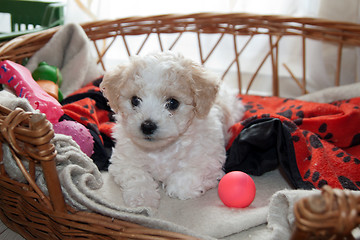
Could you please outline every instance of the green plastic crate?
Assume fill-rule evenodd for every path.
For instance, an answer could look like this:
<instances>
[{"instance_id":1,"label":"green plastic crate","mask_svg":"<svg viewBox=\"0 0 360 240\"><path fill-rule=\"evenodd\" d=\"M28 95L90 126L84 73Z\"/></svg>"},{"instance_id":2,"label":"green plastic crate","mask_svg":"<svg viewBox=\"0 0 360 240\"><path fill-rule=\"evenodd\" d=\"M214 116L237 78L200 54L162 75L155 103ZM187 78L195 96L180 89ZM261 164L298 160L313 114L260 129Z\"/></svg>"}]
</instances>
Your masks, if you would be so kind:
<instances>
[{"instance_id":1,"label":"green plastic crate","mask_svg":"<svg viewBox=\"0 0 360 240\"><path fill-rule=\"evenodd\" d=\"M5 13L9 13L11 17L11 33L0 33L0 41L6 41L11 39L17 36L45 29L64 24L64 7L66 5L62 2L56 1L14 0L0 0L0 12ZM21 28L25 25L25 30Z\"/></svg>"}]
</instances>

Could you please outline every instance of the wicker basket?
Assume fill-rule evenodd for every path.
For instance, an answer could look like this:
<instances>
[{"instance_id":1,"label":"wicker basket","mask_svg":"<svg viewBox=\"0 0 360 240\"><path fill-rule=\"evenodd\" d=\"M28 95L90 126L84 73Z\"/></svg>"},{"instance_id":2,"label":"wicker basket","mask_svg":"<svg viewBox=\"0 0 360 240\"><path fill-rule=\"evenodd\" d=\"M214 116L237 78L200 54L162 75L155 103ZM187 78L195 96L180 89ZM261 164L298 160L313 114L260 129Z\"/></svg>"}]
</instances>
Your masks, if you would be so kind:
<instances>
[{"instance_id":1,"label":"wicker basket","mask_svg":"<svg viewBox=\"0 0 360 240\"><path fill-rule=\"evenodd\" d=\"M244 14L221 14L203 13L188 15L166 15L146 17L137 17L121 19L110 21L99 21L81 25L93 43L98 56L98 62L105 69L104 57L117 38L121 38L128 55L132 55L133 51L129 46L128 37L141 35L145 37L142 43L135 53L140 53L148 38L154 35L157 37L160 49L164 51L163 36L172 35L176 36L168 49L172 49L185 34L193 34L199 54L201 63L205 64L225 35L234 38L233 44L234 56L230 66L224 72L224 77L231 67L236 69L239 89L247 93L266 59L270 59L272 75L272 95L279 96L279 67L278 54L281 40L289 36L299 38L302 44L302 78L298 79L291 71L289 67L285 65L289 73L303 93L307 93L306 82L306 39L311 39L328 42L337 46L338 54L336 64L337 68L334 85L340 85L340 73L343 47L348 45L355 46L360 46L360 25L307 18L296 18L276 16L263 16ZM0 164L0 184L1 188L0 203L0 219L10 228L28 239L192 239L192 237L176 233L153 229L92 213L77 211L66 205L63 198L55 168L54 157L56 153L53 145L49 142L53 135L52 129L42 115L32 114L19 110L12 111L0 106L0 136L1 142L6 142L10 144L14 156L20 168L28 180L27 184L16 182L8 177L3 166ZM22 36L0 45L0 60L9 60L20 62L25 58L30 57L45 44L60 28L56 27L40 32ZM252 76L246 90L242 83L239 58L248 43L241 47L237 43L236 38L240 36L248 36L250 42L253 37L260 35L269 36L269 50ZM34 172L35 164L41 164L43 169L49 191L49 197L42 193L35 183ZM210 47L209 53L205 57L202 36L209 34L217 34L219 40ZM26 156L30 163L30 169L28 173L18 158Z\"/></svg>"}]
</instances>

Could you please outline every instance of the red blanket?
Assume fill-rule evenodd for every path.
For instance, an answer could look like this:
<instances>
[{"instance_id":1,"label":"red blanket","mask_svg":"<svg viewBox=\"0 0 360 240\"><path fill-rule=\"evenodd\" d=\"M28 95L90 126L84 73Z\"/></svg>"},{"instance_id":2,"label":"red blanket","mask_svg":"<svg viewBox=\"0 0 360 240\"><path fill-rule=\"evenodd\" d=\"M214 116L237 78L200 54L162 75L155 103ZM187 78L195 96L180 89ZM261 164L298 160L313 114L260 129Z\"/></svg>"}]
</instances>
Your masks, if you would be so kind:
<instances>
[{"instance_id":1,"label":"red blanket","mask_svg":"<svg viewBox=\"0 0 360 240\"><path fill-rule=\"evenodd\" d=\"M325 184L339 188L346 188L359 191L360 184L360 98L334 102L330 104L315 103L275 97L265 97L241 95L242 100L247 109L243 121L233 126L232 130L235 135L228 146L228 160L225 166L225 171L242 170L252 174L260 175L265 172L274 169L280 165L295 188L319 188Z\"/></svg>"}]
</instances>

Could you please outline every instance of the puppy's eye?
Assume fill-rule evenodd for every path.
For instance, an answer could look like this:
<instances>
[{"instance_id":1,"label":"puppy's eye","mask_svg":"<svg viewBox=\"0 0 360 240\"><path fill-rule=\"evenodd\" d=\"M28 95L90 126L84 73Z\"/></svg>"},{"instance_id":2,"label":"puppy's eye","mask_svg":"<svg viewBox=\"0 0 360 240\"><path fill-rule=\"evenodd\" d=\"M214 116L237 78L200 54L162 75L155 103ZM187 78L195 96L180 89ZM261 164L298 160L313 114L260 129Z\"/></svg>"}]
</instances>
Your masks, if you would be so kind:
<instances>
[{"instance_id":1,"label":"puppy's eye","mask_svg":"<svg viewBox=\"0 0 360 240\"><path fill-rule=\"evenodd\" d=\"M136 96L133 96L131 99L131 103L133 107L135 107L139 105L140 105L141 101L142 101L142 99Z\"/></svg>"},{"instance_id":2,"label":"puppy's eye","mask_svg":"<svg viewBox=\"0 0 360 240\"><path fill-rule=\"evenodd\" d=\"M169 110L173 111L177 109L178 108L180 104L179 101L173 98L168 98L170 99L167 99L165 107Z\"/></svg>"}]
</instances>

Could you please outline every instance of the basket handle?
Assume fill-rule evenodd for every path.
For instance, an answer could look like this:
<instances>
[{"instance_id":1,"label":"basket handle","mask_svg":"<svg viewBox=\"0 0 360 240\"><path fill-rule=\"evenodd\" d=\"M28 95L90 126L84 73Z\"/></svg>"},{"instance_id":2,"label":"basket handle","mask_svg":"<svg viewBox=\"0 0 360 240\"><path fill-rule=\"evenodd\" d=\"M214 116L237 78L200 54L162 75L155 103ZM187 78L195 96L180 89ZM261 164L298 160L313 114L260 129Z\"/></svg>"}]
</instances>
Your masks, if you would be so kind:
<instances>
[{"instance_id":1,"label":"basket handle","mask_svg":"<svg viewBox=\"0 0 360 240\"><path fill-rule=\"evenodd\" d=\"M322 189L321 195L316 195L301 199L294 205L295 223L295 228L291 240L322 239L345 239L349 240L353 239L352 230L360 224L360 197L356 197L349 190L333 189L326 184Z\"/></svg>"},{"instance_id":2,"label":"basket handle","mask_svg":"<svg viewBox=\"0 0 360 240\"><path fill-rule=\"evenodd\" d=\"M28 182L28 183L48 208L56 211L60 211L64 212L66 209L64 198L62 194L59 178L57 173L54 159L56 155L56 151L54 145L50 142L54 135L54 132L51 125L44 114L26 112L22 109L18 108L13 111L5 107L0 105L0 140L9 144L13 156L19 168ZM50 201L48 198L40 189L35 182L34 171L35 163L40 163L42 167L48 190L50 197ZM20 161L21 156L26 158L29 162L29 173L25 168L21 160Z\"/></svg>"}]
</instances>

